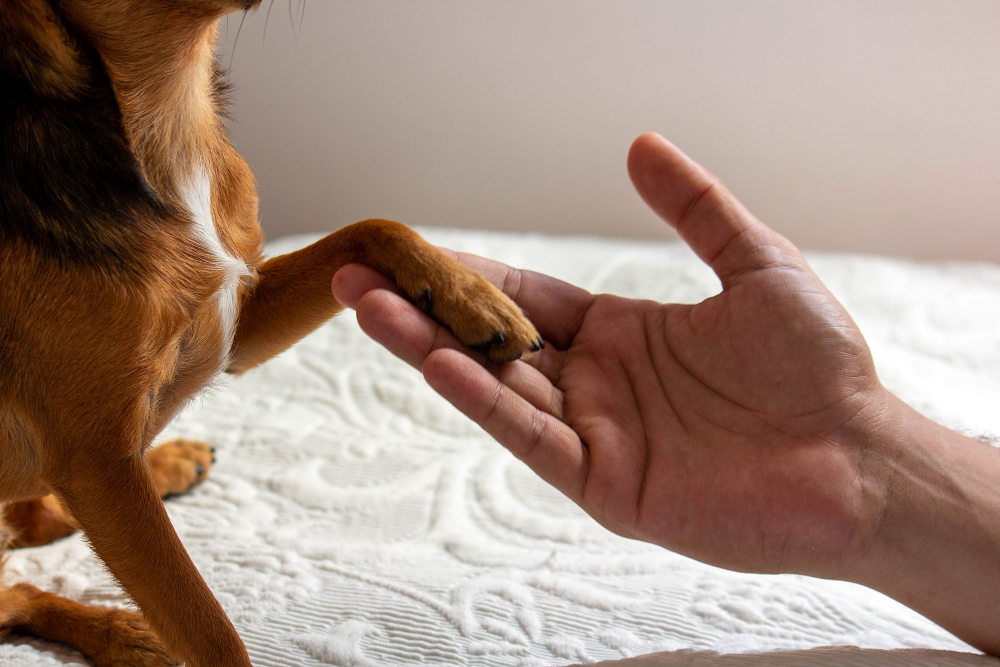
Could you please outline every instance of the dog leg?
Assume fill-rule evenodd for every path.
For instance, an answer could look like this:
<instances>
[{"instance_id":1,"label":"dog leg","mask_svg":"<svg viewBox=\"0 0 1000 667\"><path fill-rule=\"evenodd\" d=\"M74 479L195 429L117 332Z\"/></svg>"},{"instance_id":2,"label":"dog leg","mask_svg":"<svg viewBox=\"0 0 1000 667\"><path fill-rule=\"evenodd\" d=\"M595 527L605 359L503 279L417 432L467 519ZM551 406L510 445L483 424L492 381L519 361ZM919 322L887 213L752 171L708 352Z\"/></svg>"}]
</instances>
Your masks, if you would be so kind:
<instances>
[{"instance_id":1,"label":"dog leg","mask_svg":"<svg viewBox=\"0 0 1000 667\"><path fill-rule=\"evenodd\" d=\"M32 636L70 646L86 656L97 667L118 667L125 665L140 667L167 667L175 664L154 633L150 631L140 614L122 609L102 609L86 605L48 593L28 584L21 583L5 589L0 589L0 640L9 632Z\"/></svg>"},{"instance_id":2,"label":"dog leg","mask_svg":"<svg viewBox=\"0 0 1000 667\"><path fill-rule=\"evenodd\" d=\"M101 456L98 461L94 451L89 451L90 461L85 470L78 469L68 476L47 481L80 524L97 554L140 608L146 620L174 657L185 660L188 667L250 667L250 662L243 643L191 560L171 525L147 464L141 454L121 457ZM128 450L123 448L107 447L103 451Z\"/></svg>"},{"instance_id":3,"label":"dog leg","mask_svg":"<svg viewBox=\"0 0 1000 667\"><path fill-rule=\"evenodd\" d=\"M214 461L213 448L203 442L184 439L176 439L154 447L146 455L154 483L161 498L182 494L205 479ZM9 503L3 509L2 516L9 527L11 535L8 546L12 549L44 545L79 530L79 525L53 494L31 500Z\"/></svg>"},{"instance_id":4,"label":"dog leg","mask_svg":"<svg viewBox=\"0 0 1000 667\"><path fill-rule=\"evenodd\" d=\"M98 667L111 667L119 665L135 665L141 667L164 667L174 664L156 636L147 627L141 616L134 612L117 609L99 609L47 593L27 584L20 584L7 588L0 583L0 642L11 632L27 635L65 644L83 653ZM0 519L0 577L3 569L2 554L12 534Z\"/></svg>"},{"instance_id":5,"label":"dog leg","mask_svg":"<svg viewBox=\"0 0 1000 667\"><path fill-rule=\"evenodd\" d=\"M50 495L30 500L9 503L3 509L2 518L8 525L12 534L9 544L10 549L37 546L49 543L78 530L79 526L54 495Z\"/></svg>"},{"instance_id":6,"label":"dog leg","mask_svg":"<svg viewBox=\"0 0 1000 667\"><path fill-rule=\"evenodd\" d=\"M493 361L510 361L542 346L539 335L520 309L502 292L482 277L428 243L403 224L382 220L368 220L348 226L301 250L271 259L258 268L258 282L242 303L229 370L238 373L257 365L285 349L344 308L331 296L332 275L344 265L351 263L365 264L392 278L405 294L433 317L450 328L462 343L485 350Z\"/></svg>"}]
</instances>

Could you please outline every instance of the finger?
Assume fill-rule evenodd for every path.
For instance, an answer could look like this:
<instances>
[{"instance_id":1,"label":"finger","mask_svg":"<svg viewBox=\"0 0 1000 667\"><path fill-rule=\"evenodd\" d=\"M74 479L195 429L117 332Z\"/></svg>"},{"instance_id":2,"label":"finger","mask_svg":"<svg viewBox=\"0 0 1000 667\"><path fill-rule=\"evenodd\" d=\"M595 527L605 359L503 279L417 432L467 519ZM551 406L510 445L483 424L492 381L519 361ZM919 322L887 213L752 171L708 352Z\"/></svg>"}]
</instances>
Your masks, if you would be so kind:
<instances>
[{"instance_id":1,"label":"finger","mask_svg":"<svg viewBox=\"0 0 1000 667\"><path fill-rule=\"evenodd\" d=\"M522 308L546 341L559 349L566 349L576 334L594 297L584 289L544 274L531 271L515 269L505 264L475 255L443 249L441 250L479 273L499 288Z\"/></svg>"},{"instance_id":2,"label":"finger","mask_svg":"<svg viewBox=\"0 0 1000 667\"><path fill-rule=\"evenodd\" d=\"M356 310L359 324L364 332L398 357L416 368L420 368L425 357L436 348L460 349L495 374L508 365L501 366L490 361L482 352L465 347L444 327L426 315L399 293L392 282L374 270L360 265L347 265L338 271L333 280L334 296L342 303ZM549 347L520 359L520 365L527 365L540 372L551 384L559 378L561 358L560 353Z\"/></svg>"},{"instance_id":3,"label":"finger","mask_svg":"<svg viewBox=\"0 0 1000 667\"><path fill-rule=\"evenodd\" d=\"M754 218L717 178L692 160L660 135L648 133L636 138L628 156L628 169L634 185L641 196L656 213L675 228L686 243L713 269L725 286L733 276L750 270L798 260L798 253L789 242Z\"/></svg>"},{"instance_id":4,"label":"finger","mask_svg":"<svg viewBox=\"0 0 1000 667\"><path fill-rule=\"evenodd\" d=\"M375 289L363 294L355 304L358 322L364 332L405 362L419 369L428 355L436 349L461 349L465 353L474 357L477 363L488 364L487 356L481 352L465 348L449 330L434 321L399 294L383 289Z\"/></svg>"},{"instance_id":5,"label":"finger","mask_svg":"<svg viewBox=\"0 0 1000 667\"><path fill-rule=\"evenodd\" d=\"M423 374L429 385L523 461L545 480L573 499L579 498L587 466L587 452L576 433L556 417L535 407L513 389L503 383L469 358L453 350L439 350L428 356L423 367Z\"/></svg>"},{"instance_id":6,"label":"finger","mask_svg":"<svg viewBox=\"0 0 1000 667\"><path fill-rule=\"evenodd\" d=\"M382 289L400 293L391 279L369 267L358 264L349 264L340 268L334 275L331 286L332 291L336 299L341 303L351 308L355 308L359 300L365 293L377 289Z\"/></svg>"},{"instance_id":7,"label":"finger","mask_svg":"<svg viewBox=\"0 0 1000 667\"><path fill-rule=\"evenodd\" d=\"M576 334L594 297L587 291L558 279L531 271L518 270L496 261L469 254L441 248L443 252L483 275L520 306L547 342L562 350L568 347ZM362 295L374 289L385 289L399 293L393 282L387 277L368 267L356 264L348 264L335 273L332 283L333 294L342 304L355 309ZM534 364L544 363L545 359L536 354Z\"/></svg>"},{"instance_id":8,"label":"finger","mask_svg":"<svg viewBox=\"0 0 1000 667\"><path fill-rule=\"evenodd\" d=\"M552 380L536 367L524 361L517 362L504 364L495 375L501 383L509 387L536 408L553 416L559 420L563 420L564 392L555 386Z\"/></svg>"}]
</instances>

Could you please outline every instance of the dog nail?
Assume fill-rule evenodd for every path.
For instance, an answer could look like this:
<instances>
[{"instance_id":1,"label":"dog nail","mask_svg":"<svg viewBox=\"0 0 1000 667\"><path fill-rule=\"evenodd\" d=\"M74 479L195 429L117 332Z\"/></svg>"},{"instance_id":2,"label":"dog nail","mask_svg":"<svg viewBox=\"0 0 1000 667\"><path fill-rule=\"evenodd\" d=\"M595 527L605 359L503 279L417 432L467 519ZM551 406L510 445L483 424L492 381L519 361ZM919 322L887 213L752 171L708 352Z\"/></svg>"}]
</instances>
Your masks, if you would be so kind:
<instances>
[{"instance_id":1,"label":"dog nail","mask_svg":"<svg viewBox=\"0 0 1000 667\"><path fill-rule=\"evenodd\" d=\"M425 313L430 313L433 308L433 295L430 288L424 288L420 300L419 304L418 304Z\"/></svg>"},{"instance_id":2,"label":"dog nail","mask_svg":"<svg viewBox=\"0 0 1000 667\"><path fill-rule=\"evenodd\" d=\"M203 465L199 464L196 465L196 470L197 476L201 476L205 473L205 469Z\"/></svg>"}]
</instances>

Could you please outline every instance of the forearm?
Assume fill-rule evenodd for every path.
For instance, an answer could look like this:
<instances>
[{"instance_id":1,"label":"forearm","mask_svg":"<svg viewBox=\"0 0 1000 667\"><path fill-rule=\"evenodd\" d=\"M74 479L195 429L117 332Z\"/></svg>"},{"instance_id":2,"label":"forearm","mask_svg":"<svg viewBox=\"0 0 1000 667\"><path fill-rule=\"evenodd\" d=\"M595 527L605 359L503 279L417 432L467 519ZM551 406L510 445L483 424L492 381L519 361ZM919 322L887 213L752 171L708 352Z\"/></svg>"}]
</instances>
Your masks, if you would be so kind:
<instances>
[{"instance_id":1,"label":"forearm","mask_svg":"<svg viewBox=\"0 0 1000 667\"><path fill-rule=\"evenodd\" d=\"M385 220L371 219L350 225L330 234L308 247L270 260L258 269L259 281L242 300L228 371L239 374L279 353L309 333L344 307L332 295L332 279L337 270L349 264L361 264L373 269L395 283L399 290L437 321L448 327L461 343L484 350L493 361L509 361L542 347L541 337L518 306L480 275L428 243L415 232L400 223Z\"/></svg>"},{"instance_id":2,"label":"forearm","mask_svg":"<svg viewBox=\"0 0 1000 667\"><path fill-rule=\"evenodd\" d=\"M348 263L360 263L371 267L394 279L401 269L407 268L419 250L425 251L430 247L412 231L399 223L380 220L367 220L344 227L299 250L270 259L257 269L258 281L251 291L242 299L228 372L239 373L260 364L296 343L344 308L331 294L331 281L337 270Z\"/></svg>"},{"instance_id":3,"label":"forearm","mask_svg":"<svg viewBox=\"0 0 1000 667\"><path fill-rule=\"evenodd\" d=\"M952 431L920 415L894 397L893 413L876 437L878 442L875 468L885 495L876 537L854 579L904 603L984 652L1000 656L1000 450Z\"/></svg>"},{"instance_id":4,"label":"forearm","mask_svg":"<svg viewBox=\"0 0 1000 667\"><path fill-rule=\"evenodd\" d=\"M240 373L261 363L283 351L321 325L343 308L330 293L329 285L337 265L330 266L322 243L317 243L306 248L268 260L258 270L259 281L242 302L232 348L229 372Z\"/></svg>"}]
</instances>

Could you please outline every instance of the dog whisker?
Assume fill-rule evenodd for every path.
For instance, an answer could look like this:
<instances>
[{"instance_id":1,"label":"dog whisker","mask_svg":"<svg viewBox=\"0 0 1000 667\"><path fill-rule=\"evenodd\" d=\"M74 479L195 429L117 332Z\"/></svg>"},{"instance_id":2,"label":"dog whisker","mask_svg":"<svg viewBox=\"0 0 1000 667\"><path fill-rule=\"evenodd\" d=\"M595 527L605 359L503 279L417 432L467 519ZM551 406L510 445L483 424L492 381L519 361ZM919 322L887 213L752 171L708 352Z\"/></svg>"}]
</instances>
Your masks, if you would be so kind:
<instances>
[{"instance_id":1,"label":"dog whisker","mask_svg":"<svg viewBox=\"0 0 1000 667\"><path fill-rule=\"evenodd\" d=\"M248 10L244 10L242 13L242 17L238 28L236 36L233 43L233 46L230 57L230 68L232 65L234 60L235 52L238 42L239 37L244 23L248 13Z\"/></svg>"},{"instance_id":2,"label":"dog whisker","mask_svg":"<svg viewBox=\"0 0 1000 667\"><path fill-rule=\"evenodd\" d=\"M271 0L268 6L267 11L265 15L265 22L263 31L262 42L262 46L264 45L266 38L266 33L270 14L274 4L275 0Z\"/></svg>"}]
</instances>

